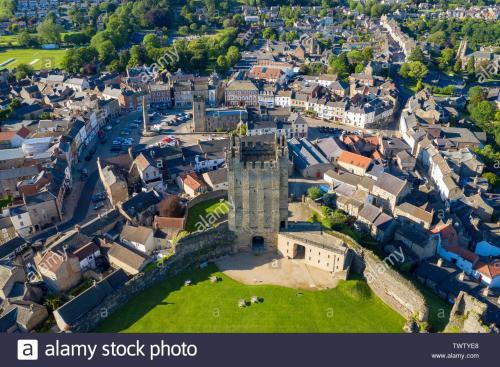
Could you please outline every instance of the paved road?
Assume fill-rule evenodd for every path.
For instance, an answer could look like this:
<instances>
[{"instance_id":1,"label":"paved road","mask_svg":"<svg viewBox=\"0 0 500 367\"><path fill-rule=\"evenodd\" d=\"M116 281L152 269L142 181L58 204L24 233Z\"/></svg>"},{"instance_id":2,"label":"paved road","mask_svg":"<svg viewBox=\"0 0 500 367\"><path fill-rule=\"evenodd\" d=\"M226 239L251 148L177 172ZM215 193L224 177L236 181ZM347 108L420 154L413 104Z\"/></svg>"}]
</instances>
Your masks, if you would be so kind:
<instances>
[{"instance_id":1,"label":"paved road","mask_svg":"<svg viewBox=\"0 0 500 367\"><path fill-rule=\"evenodd\" d=\"M88 170L89 174L85 181L78 198L72 217L66 221L55 226L34 234L30 239L31 241L44 240L60 231L65 231L70 229L77 224L84 222L88 217L89 210L92 196L95 191L99 178L96 161L98 157L109 157L115 154L109 150L113 139L119 136L124 127L128 125L140 116L140 112L134 112L121 117L112 123L113 129L106 133L106 144L97 143L93 146L96 150L91 160L87 161L83 159L76 166L73 170L73 180L81 180L80 170L84 168ZM136 144L139 140L139 129L133 131L132 136ZM82 157L87 156L88 149L82 153Z\"/></svg>"},{"instance_id":2,"label":"paved road","mask_svg":"<svg viewBox=\"0 0 500 367\"><path fill-rule=\"evenodd\" d=\"M120 117L111 123L113 129L106 133L106 143L102 144L97 142L93 147L96 151L91 160L87 161L84 159L73 168L73 180L81 180L81 176L79 172L84 168L88 170L89 175L85 180L75 206L72 216L64 222L33 235L30 239L31 241L44 240L60 231L66 231L78 224L83 222L91 217L96 215L97 212L91 210L89 215L89 210L91 206L91 199L96 190L99 179L96 162L98 157L105 158L123 154L123 152L111 152L110 150L113 140L120 135L124 128L136 120L142 118L142 114L139 110ZM131 130L129 137L133 138L134 142L134 146L140 145L144 146L159 142L165 135L160 135L148 138L142 137L140 133L142 126L137 129ZM197 143L200 138L208 139L210 134L190 134L188 135L180 135L183 145L189 145ZM182 134L187 132L189 123L187 122L176 126L172 126L168 134L176 135L178 133ZM169 110L168 114L174 114L186 111L180 110ZM92 146L82 153L82 157L86 156L88 151Z\"/></svg>"}]
</instances>

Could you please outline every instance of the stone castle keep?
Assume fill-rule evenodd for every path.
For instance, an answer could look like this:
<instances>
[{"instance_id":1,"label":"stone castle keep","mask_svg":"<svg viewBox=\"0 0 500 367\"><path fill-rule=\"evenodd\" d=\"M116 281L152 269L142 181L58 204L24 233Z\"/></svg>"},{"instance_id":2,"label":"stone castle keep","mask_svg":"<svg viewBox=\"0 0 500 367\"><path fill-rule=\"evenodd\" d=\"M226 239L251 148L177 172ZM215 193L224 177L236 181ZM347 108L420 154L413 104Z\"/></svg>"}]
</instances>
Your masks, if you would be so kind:
<instances>
[{"instance_id":1,"label":"stone castle keep","mask_svg":"<svg viewBox=\"0 0 500 367\"><path fill-rule=\"evenodd\" d=\"M288 228L288 150L285 136L270 136L266 139L249 137L239 138L231 138L230 146L226 152L226 160L228 168L228 199L233 207L228 216L229 227L237 236L236 244L239 250L272 248L276 248L278 230Z\"/></svg>"}]
</instances>

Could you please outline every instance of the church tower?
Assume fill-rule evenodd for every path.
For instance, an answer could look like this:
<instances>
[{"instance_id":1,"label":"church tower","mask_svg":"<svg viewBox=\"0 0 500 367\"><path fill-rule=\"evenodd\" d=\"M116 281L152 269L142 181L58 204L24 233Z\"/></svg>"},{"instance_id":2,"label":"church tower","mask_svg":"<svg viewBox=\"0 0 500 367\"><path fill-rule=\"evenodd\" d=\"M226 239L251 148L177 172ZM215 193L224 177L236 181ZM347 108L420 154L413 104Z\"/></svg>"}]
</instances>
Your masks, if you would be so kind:
<instances>
[{"instance_id":1,"label":"church tower","mask_svg":"<svg viewBox=\"0 0 500 367\"><path fill-rule=\"evenodd\" d=\"M193 107L192 116L193 114L192 126L193 132L203 132L207 131L206 116L206 112L205 101L204 97L200 96L194 96L192 105Z\"/></svg>"}]
</instances>

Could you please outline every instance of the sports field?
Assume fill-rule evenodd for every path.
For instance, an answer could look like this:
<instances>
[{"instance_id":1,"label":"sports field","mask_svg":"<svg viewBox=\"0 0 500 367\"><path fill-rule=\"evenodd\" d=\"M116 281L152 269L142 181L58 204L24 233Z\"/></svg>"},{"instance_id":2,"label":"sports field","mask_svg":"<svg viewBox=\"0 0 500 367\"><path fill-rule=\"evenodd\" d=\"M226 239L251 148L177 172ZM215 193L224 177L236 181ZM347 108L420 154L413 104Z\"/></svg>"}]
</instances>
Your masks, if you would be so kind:
<instances>
[{"instance_id":1,"label":"sports field","mask_svg":"<svg viewBox=\"0 0 500 367\"><path fill-rule=\"evenodd\" d=\"M0 49L0 69L3 68L13 69L17 65L22 63L31 65L35 69L39 69L43 68L48 69L60 67L60 63L66 49L46 50L39 48L26 49L16 48Z\"/></svg>"},{"instance_id":2,"label":"sports field","mask_svg":"<svg viewBox=\"0 0 500 367\"><path fill-rule=\"evenodd\" d=\"M379 332L384 333L401 332L405 320L373 294L366 283L361 280L341 281L337 288L323 291L306 291L270 285L245 285L237 282L219 272L213 264L203 269L180 275L165 281L142 292L98 326L97 332L166 332L176 333L199 332L204 333L223 332L244 332L287 333L310 332L314 333L335 332ZM212 283L209 279L211 275L219 276L220 282ZM249 303L253 295L259 297L260 302L255 304ZM238 304L241 298L248 302L246 307L241 308ZM184 285L185 280L192 280L192 285L188 286Z\"/></svg>"}]
</instances>

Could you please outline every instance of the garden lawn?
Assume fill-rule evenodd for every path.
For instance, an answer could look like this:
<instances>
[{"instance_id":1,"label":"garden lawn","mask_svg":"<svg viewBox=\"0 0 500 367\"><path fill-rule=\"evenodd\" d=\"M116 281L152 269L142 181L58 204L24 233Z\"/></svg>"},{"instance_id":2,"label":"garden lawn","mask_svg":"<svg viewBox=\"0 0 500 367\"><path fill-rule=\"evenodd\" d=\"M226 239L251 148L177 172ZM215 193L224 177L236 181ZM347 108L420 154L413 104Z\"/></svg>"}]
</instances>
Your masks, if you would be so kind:
<instances>
[{"instance_id":1,"label":"garden lawn","mask_svg":"<svg viewBox=\"0 0 500 367\"><path fill-rule=\"evenodd\" d=\"M194 232L198 230L197 225L199 223L204 226L210 226L211 220L209 219L213 218L217 219L217 222L227 215L229 210L230 206L229 202L225 200L221 202L219 198L202 202L190 208L189 209L188 215L186 223L186 231L190 232Z\"/></svg>"},{"instance_id":2,"label":"garden lawn","mask_svg":"<svg viewBox=\"0 0 500 367\"><path fill-rule=\"evenodd\" d=\"M365 281L357 280L341 281L337 288L323 291L306 291L270 285L258 285L252 286L241 284L218 272L216 266L211 264L207 267L166 280L142 292L100 324L96 331L103 332L168 332L173 333L196 332L201 333L228 332L263 332L267 333L308 332L316 333L331 332L401 332L405 319L384 303L372 293ZM237 305L240 298L249 302L252 296L259 296L263 302L241 308ZM211 283L209 278L213 274L222 279L216 283ZM183 285L187 278L194 283L190 286Z\"/></svg>"},{"instance_id":3,"label":"garden lawn","mask_svg":"<svg viewBox=\"0 0 500 367\"><path fill-rule=\"evenodd\" d=\"M14 69L17 65L22 63L30 65L37 70L43 68L48 69L60 67L61 61L65 53L66 49L46 50L39 48L9 48L0 50L0 65L12 59L12 61L1 66L10 69Z\"/></svg>"}]
</instances>

